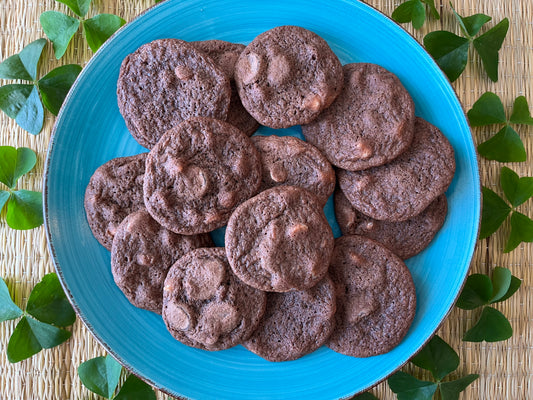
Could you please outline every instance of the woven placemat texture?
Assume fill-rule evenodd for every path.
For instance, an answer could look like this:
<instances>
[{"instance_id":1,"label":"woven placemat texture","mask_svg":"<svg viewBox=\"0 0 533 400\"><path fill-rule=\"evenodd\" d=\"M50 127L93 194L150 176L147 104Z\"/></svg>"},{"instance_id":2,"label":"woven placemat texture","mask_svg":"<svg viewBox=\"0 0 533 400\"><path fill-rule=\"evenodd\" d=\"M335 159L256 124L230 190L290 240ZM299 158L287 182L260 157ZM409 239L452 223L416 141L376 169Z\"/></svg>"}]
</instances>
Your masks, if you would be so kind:
<instances>
[{"instance_id":1,"label":"woven placemat texture","mask_svg":"<svg viewBox=\"0 0 533 400\"><path fill-rule=\"evenodd\" d=\"M511 253L503 254L503 248L510 226L505 227L489 239L478 242L472 265L471 272L489 273L496 266L507 267L524 282L518 293L506 302L495 306L510 319L514 332L513 337L505 342L482 344L462 342L461 337L479 315L477 311L454 310L438 332L460 355L461 363L455 374L461 376L471 373L478 373L481 377L461 395L463 399L524 399L533 398L531 390L533 366L533 269L532 244L523 244ZM533 61L533 5L531 0L454 0L454 6L461 15L484 13L494 18L487 26L492 26L507 16L510 20L510 29L500 54L500 80L496 83L491 82L481 68L480 59L474 54L462 77L453 84L465 110L469 109L482 93L489 90L498 94L509 112L516 97L523 94L533 105L532 65ZM9 364L6 355L7 342L16 325L13 321L0 324L0 400L23 399L60 400L67 399L94 399L98 398L82 386L76 372L79 363L106 352L78 319L73 328L73 337L66 343L54 349L43 351L30 359L16 364ZM15 231L6 226L4 213L0 219L0 276L4 277L18 304L24 305L31 289L46 273L54 270L48 251L43 227L28 231ZM0 0L0 61L17 52L34 40L44 36L39 21L40 14L47 10L67 11L66 6L52 0ZM54 119L48 112L41 135L33 136L22 130L4 114L0 113L0 145L26 146L38 153L38 163L34 170L19 181L19 188L42 191L42 172ZM84 65L93 54L78 31L63 58L57 61L49 44L41 61L40 70L41 75L62 64L75 63ZM128 21L153 4L155 0L94 0L88 16L104 13L117 14ZM403 26L420 41L430 30L445 29L460 33L447 0L435 0L442 13L441 21L430 20L420 31L415 32L408 23ZM533 154L533 127L520 126L516 128L525 143L528 156L526 163L507 164L521 176L533 176L531 158ZM499 179L500 163L480 160L482 184L501 194ZM370 0L366 2L389 16L401 0ZM395 399L385 382L371 390L379 399ZM494 129L474 128L473 133L476 143L480 143L495 133ZM531 217L532 202L528 201L518 209ZM159 392L158 399L167 398Z\"/></svg>"}]
</instances>

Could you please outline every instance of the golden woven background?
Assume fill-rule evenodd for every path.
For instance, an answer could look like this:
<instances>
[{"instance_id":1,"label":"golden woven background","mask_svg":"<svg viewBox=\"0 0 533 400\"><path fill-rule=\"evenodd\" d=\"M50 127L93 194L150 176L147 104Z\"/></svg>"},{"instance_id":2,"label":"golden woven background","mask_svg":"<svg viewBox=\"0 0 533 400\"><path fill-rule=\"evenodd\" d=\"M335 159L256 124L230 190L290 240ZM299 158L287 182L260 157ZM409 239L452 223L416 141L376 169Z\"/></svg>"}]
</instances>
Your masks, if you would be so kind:
<instances>
[{"instance_id":1,"label":"golden woven background","mask_svg":"<svg viewBox=\"0 0 533 400\"><path fill-rule=\"evenodd\" d=\"M460 338L478 316L478 312L454 310L438 332L460 354L461 364L455 374L462 376L472 372L481 376L461 395L461 399L533 399L533 275L532 245L526 243L507 255L502 250L509 230L507 226L488 240L479 242L474 257L471 271L487 273L497 266L507 267L523 281L521 289L510 299L496 307L509 318L514 329L514 336L506 342L477 344L462 342ZM500 80L496 83L491 82L480 68L480 60L476 55L454 86L465 110L469 109L482 93L489 90L498 94L509 112L516 97L523 94L533 105L532 81L533 45L533 2L529 0L453 0L454 6L461 15L484 13L493 17L492 26L507 16L510 20L509 32L500 53ZM22 399L59 400L70 399L94 399L98 398L82 386L76 372L77 366L82 362L105 352L79 320L73 325L73 337L66 343L52 350L45 350L28 360L15 364L9 364L6 355L7 342L15 326L13 321L0 324L0 400ZM43 227L24 232L9 229L2 214L0 221L0 276L5 278L17 304L24 304L31 289L46 273L53 271ZM12 55L37 38L44 37L39 21L40 14L48 9L66 12L67 7L52 0L0 0L0 61ZM46 114L45 127L40 135L33 136L22 130L4 114L0 113L0 145L23 146L32 148L38 155L37 167L19 182L19 188L42 191L42 172L54 119L50 112ZM53 55L51 45L47 45L39 67L41 75L62 64L77 63L84 65L93 54L78 31L63 58L58 63ZM115 13L128 21L153 4L155 0L94 0L88 16L104 13ZM414 32L409 24L403 25L420 41L429 30L446 29L459 33L447 0L435 0L443 16L440 21L431 20L418 32ZM533 176L531 160L533 153L533 128L520 126L518 130L526 146L528 159L525 163L507 164L521 176ZM501 194L499 183L500 163L480 160L482 184ZM368 0L369 4L388 15L402 0ZM382 383L371 390L379 399L395 399L386 384ZM486 140L495 130L475 128L473 132L476 143ZM532 201L521 206L521 211L530 216ZM158 399L167 398L159 392Z\"/></svg>"}]
</instances>

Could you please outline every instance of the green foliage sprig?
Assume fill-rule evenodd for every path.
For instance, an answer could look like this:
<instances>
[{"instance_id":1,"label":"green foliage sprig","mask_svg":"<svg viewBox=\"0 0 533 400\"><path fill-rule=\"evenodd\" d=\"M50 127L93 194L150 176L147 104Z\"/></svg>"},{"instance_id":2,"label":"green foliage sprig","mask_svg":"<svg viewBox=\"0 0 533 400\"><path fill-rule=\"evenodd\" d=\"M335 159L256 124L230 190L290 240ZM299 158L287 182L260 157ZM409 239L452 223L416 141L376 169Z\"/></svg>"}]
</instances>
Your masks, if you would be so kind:
<instances>
[{"instance_id":1,"label":"green foliage sprig","mask_svg":"<svg viewBox=\"0 0 533 400\"><path fill-rule=\"evenodd\" d=\"M70 338L71 332L64 329L75 322L76 316L65 294L55 273L51 273L44 276L41 281L33 289L29 296L25 311L23 311L14 303L4 280L0 278L0 322L21 318L10 338L7 348L7 357L12 364L28 358L40 352L43 348L47 349L57 346Z\"/></svg>"},{"instance_id":2,"label":"green foliage sprig","mask_svg":"<svg viewBox=\"0 0 533 400\"><path fill-rule=\"evenodd\" d=\"M37 158L35 153L31 149L22 147L17 149L10 146L0 146L0 181L8 187L8 190L0 190L0 211L7 205L6 222L11 228L21 230L31 229L42 225L43 221L43 215L42 194L38 192L21 189L22 190L14 190L20 177L32 170L36 163Z\"/></svg>"},{"instance_id":3,"label":"green foliage sprig","mask_svg":"<svg viewBox=\"0 0 533 400\"><path fill-rule=\"evenodd\" d=\"M116 391L122 371L122 366L110 356L108 355L91 359L81 364L78 368L78 375L83 384L91 391L107 399L120 400L156 400L156 396L152 388L147 384L132 374L129 374L118 393L114 395Z\"/></svg>"},{"instance_id":4,"label":"green foliage sprig","mask_svg":"<svg viewBox=\"0 0 533 400\"><path fill-rule=\"evenodd\" d=\"M407 1L399 5L393 12L391 16L394 21L401 23L405 23L412 22L413 27L416 29L420 29L426 20L426 8L429 8L429 12L432 17L436 19L440 19L440 15L435 5L435 0L407 0Z\"/></svg>"},{"instance_id":5,"label":"green foliage sprig","mask_svg":"<svg viewBox=\"0 0 533 400\"><path fill-rule=\"evenodd\" d=\"M487 22L491 21L492 17L484 14L476 14L471 16L465 17L460 16L451 6L457 21L464 36L459 36L451 32L442 30L428 33L423 40L424 45L426 49L434 58L437 63L453 83L463 72L467 64L469 49L472 45L481 58L482 64L490 79L495 82L498 80L498 68L499 52L507 33L509 26L509 21L507 17L485 33L478 35L479 31Z\"/></svg>"},{"instance_id":6,"label":"green foliage sprig","mask_svg":"<svg viewBox=\"0 0 533 400\"><path fill-rule=\"evenodd\" d=\"M525 148L519 134L509 125L514 124L533 125L533 119L531 116L527 100L524 96L520 96L515 99L512 112L509 119L506 118L504 107L502 102L498 96L491 92L486 92L476 101L471 109L467 113L469 121L472 126L485 126L497 124L505 124L493 137L482 143L478 147L479 154L488 159L503 162L520 162L525 161L527 157Z\"/></svg>"},{"instance_id":7,"label":"green foliage sprig","mask_svg":"<svg viewBox=\"0 0 533 400\"><path fill-rule=\"evenodd\" d=\"M66 5L77 17L72 17L63 13L55 11L46 11L41 14L40 21L44 32L53 44L55 55L59 60L64 54L72 38L82 24L84 34L88 44L92 51L96 52L103 43L116 31L127 22L125 20L113 14L100 14L88 19L84 19L89 9L92 0L56 0Z\"/></svg>"},{"instance_id":8,"label":"green foliage sprig","mask_svg":"<svg viewBox=\"0 0 533 400\"><path fill-rule=\"evenodd\" d=\"M21 52L6 59L0 65L0 79L29 81L29 83L18 83L5 85L0 88L0 109L16 121L19 126L30 133L35 135L41 132L44 121L44 105L52 114L57 115L62 104L70 88L81 70L79 65L71 64L57 67L46 75L37 80L37 66L47 39L38 39L23 48Z\"/></svg>"}]
</instances>

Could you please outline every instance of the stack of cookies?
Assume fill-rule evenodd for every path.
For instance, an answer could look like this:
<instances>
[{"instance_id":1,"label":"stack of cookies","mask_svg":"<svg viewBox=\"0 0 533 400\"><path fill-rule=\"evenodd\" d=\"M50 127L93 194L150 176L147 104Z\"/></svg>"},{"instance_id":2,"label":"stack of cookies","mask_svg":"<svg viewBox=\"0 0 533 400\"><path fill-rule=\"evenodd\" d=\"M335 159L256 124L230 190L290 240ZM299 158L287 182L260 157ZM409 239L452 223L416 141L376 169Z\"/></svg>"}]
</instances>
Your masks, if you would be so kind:
<instances>
[{"instance_id":1,"label":"stack of cookies","mask_svg":"<svg viewBox=\"0 0 533 400\"><path fill-rule=\"evenodd\" d=\"M385 353L397 345L407 333L415 314L416 298L412 277L403 260L423 251L442 225L447 212L445 193L455 170L453 148L436 127L415 116L412 98L395 75L375 64L355 63L343 66L324 40L308 30L293 26L281 26L262 33L247 46L214 40L197 43L168 38L143 45L123 61L117 88L118 104L130 133L149 153L114 159L96 169L86 190L85 207L89 224L96 239L111 252L111 269L117 285L133 305L161 314L170 333L183 344L207 350L221 350L240 344L269 361L294 360L325 345L338 352L359 358ZM286 136L251 136L261 124L275 129L301 125L306 141ZM335 214L344 236L335 240L322 208L335 191ZM215 247L208 233L225 225L225 247Z\"/></svg>"}]
</instances>

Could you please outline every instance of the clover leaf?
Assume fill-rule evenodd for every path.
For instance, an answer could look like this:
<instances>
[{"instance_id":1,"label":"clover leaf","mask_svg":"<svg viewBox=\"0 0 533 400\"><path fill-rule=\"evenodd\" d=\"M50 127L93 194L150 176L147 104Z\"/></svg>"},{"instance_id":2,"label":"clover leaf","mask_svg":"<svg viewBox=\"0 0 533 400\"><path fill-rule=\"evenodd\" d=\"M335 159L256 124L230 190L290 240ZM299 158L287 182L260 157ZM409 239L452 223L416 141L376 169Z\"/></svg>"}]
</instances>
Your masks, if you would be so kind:
<instances>
[{"instance_id":1,"label":"clover leaf","mask_svg":"<svg viewBox=\"0 0 533 400\"><path fill-rule=\"evenodd\" d=\"M496 160L502 162L520 162L526 160L526 151L520 136L509 124L533 124L533 120L530 115L527 100L522 96L515 99L512 115L509 120L506 118L503 104L498 96L491 92L486 92L477 100L467 114L471 125L474 126L483 126L495 124L504 124L497 134L488 140L482 143L478 147L478 153L489 160Z\"/></svg>"},{"instance_id":2,"label":"clover leaf","mask_svg":"<svg viewBox=\"0 0 533 400\"><path fill-rule=\"evenodd\" d=\"M36 285L30 294L26 308L24 312L13 302L4 281L0 278L0 321L21 317L10 338L7 347L7 357L10 362L15 363L30 357L42 350L54 347L71 338L71 332L62 328L73 324L75 320L75 314L67 300L56 275L52 273L44 276L41 282Z\"/></svg>"},{"instance_id":3,"label":"clover leaf","mask_svg":"<svg viewBox=\"0 0 533 400\"><path fill-rule=\"evenodd\" d=\"M505 196L511 205L489 188L482 187L483 199L483 204L482 215L479 238L484 239L496 232L509 215L511 215L511 230L510 235L504 249L504 252L509 252L516 248L521 242L533 242L533 221L527 216L517 211L516 208L533 196L533 178L529 177L524 177L520 178L514 171L506 167L502 167L500 180Z\"/></svg>"},{"instance_id":4,"label":"clover leaf","mask_svg":"<svg viewBox=\"0 0 533 400\"><path fill-rule=\"evenodd\" d=\"M43 30L47 36L53 43L55 56L58 60L63 56L72 38L82 24L83 30L88 44L92 51L96 52L103 43L116 31L127 22L121 18L112 14L100 14L88 19L83 19L88 12L91 0L56 0L68 6L78 17L72 17L60 12L54 11L47 11L41 14L40 20Z\"/></svg>"},{"instance_id":5,"label":"clover leaf","mask_svg":"<svg viewBox=\"0 0 533 400\"><path fill-rule=\"evenodd\" d=\"M396 393L399 400L431 400L436 392L439 391L442 399L457 399L460 393L466 389L466 387L479 377L477 374L471 374L455 380L451 380L443 381L449 374L456 370L459 365L459 358L456 352L443 340L439 336L435 335L427 344L410 362L421 368L430 371L435 381L422 381L407 373L400 371L393 375L388 380L389 386L394 393Z\"/></svg>"},{"instance_id":6,"label":"clover leaf","mask_svg":"<svg viewBox=\"0 0 533 400\"><path fill-rule=\"evenodd\" d=\"M423 25L426 19L426 5L429 6L430 14L436 19L440 19L440 16L435 6L434 0L408 0L397 7L393 12L391 16L396 22L403 23L412 22L413 27L416 29L420 29Z\"/></svg>"},{"instance_id":7,"label":"clover leaf","mask_svg":"<svg viewBox=\"0 0 533 400\"><path fill-rule=\"evenodd\" d=\"M20 127L32 134L39 134L42 129L44 121L44 106L56 116L71 86L82 68L77 65L67 65L56 68L37 81L37 66L47 39L39 39L22 48L21 52L10 57L0 63L0 79L16 79L31 82L23 83L8 84L0 87L0 109L17 122Z\"/></svg>"},{"instance_id":8,"label":"clover leaf","mask_svg":"<svg viewBox=\"0 0 533 400\"><path fill-rule=\"evenodd\" d=\"M122 366L110 356L108 355L91 359L81 364L78 368L78 375L83 384L91 391L107 399L124 400L156 400L156 396L152 388L147 384L135 376L130 374L127 378L116 396L113 397L119 381L122 369Z\"/></svg>"},{"instance_id":9,"label":"clover leaf","mask_svg":"<svg viewBox=\"0 0 533 400\"><path fill-rule=\"evenodd\" d=\"M499 311L491 307L484 307L481 315L477 323L465 333L462 340L472 342L480 342L482 341L493 342L505 340L511 337L513 332L511 325L505 316Z\"/></svg>"},{"instance_id":10,"label":"clover leaf","mask_svg":"<svg viewBox=\"0 0 533 400\"><path fill-rule=\"evenodd\" d=\"M460 26L463 36L459 36L451 32L442 30L428 33L423 40L424 45L426 49L433 57L439 66L452 82L456 80L463 72L467 64L469 49L472 45L481 58L482 64L490 79L495 82L498 80L498 68L499 52L507 33L509 26L509 20L505 18L495 26L483 34L476 36L484 25L493 18L483 14L477 14L467 17L460 16L451 5L454 14Z\"/></svg>"}]
</instances>

